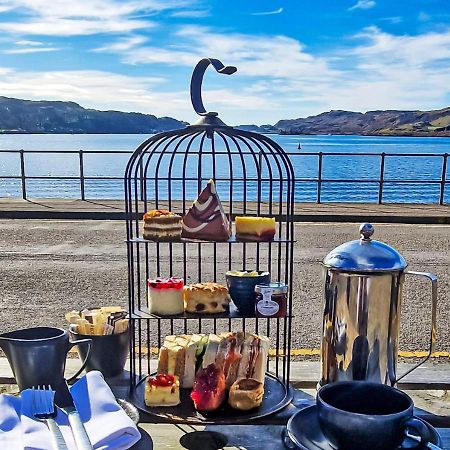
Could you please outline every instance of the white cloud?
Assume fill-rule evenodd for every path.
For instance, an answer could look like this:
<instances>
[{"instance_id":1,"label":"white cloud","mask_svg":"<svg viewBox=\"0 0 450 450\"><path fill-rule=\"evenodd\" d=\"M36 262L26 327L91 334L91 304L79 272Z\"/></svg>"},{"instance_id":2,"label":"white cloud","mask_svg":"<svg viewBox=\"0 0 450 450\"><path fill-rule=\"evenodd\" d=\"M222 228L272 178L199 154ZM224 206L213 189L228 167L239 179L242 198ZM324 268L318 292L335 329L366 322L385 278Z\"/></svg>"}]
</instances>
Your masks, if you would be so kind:
<instances>
[{"instance_id":1,"label":"white cloud","mask_svg":"<svg viewBox=\"0 0 450 450\"><path fill-rule=\"evenodd\" d=\"M145 18L160 11L189 5L191 1L183 0L52 0L51 4L46 0L0 0L0 11L13 10L21 16L19 20L0 23L0 30L5 32L35 35L67 36L84 35L103 33L124 33L140 29L149 28L155 24Z\"/></svg>"},{"instance_id":2,"label":"white cloud","mask_svg":"<svg viewBox=\"0 0 450 450\"><path fill-rule=\"evenodd\" d=\"M450 31L412 36L399 36L387 33L374 26L366 28L353 37L357 47L339 47L320 56L311 54L301 42L286 36L261 36L232 33L222 34L206 27L184 26L176 31L174 38L178 44L165 48L146 45L137 46L131 51L121 51L122 61L132 64L165 64L171 67L185 67L187 75L202 56L211 55L219 57L225 64L238 66L238 71L231 81L222 76L214 77L214 89L221 89L222 85L230 92L232 85L249 103L234 107L226 107L227 102L236 104L237 99L229 92L228 96L205 96L207 108L218 111L227 123L250 121L261 123L273 122L281 117L296 117L319 113L331 109L367 110L392 108L397 109L439 108L445 106L446 96L450 94L448 75L450 71ZM213 106L218 102L223 103L218 109ZM259 101L268 107L260 106Z\"/></svg>"},{"instance_id":3,"label":"white cloud","mask_svg":"<svg viewBox=\"0 0 450 450\"><path fill-rule=\"evenodd\" d=\"M135 32L96 49L97 52L111 52L120 56L122 62L137 65L147 65L146 72L156 74L161 65L165 66L162 77L131 76L133 68L129 68L128 75L98 71L82 71L23 72L0 68L0 93L14 97L38 99L72 100L88 107L142 112L172 116L193 122L195 118L189 99L188 87L191 70L203 56L216 56L226 64L238 66L238 72L229 79L208 70L204 84L203 95L207 109L217 111L226 123L273 123L280 118L299 117L318 113L332 109L365 110L378 109L432 109L444 107L450 95L448 76L450 72L450 29L416 35L394 35L374 26L368 27L353 37L353 46L340 46L319 55L311 53L305 45L293 38L280 35L256 35L237 33L223 33L213 28L194 26L182 26L168 30L164 40L169 44L156 46L151 40ZM36 45L16 40L16 45L25 49L54 47L52 44ZM185 87L177 88L181 76L186 78Z\"/></svg>"},{"instance_id":4,"label":"white cloud","mask_svg":"<svg viewBox=\"0 0 450 450\"><path fill-rule=\"evenodd\" d=\"M44 45L44 43L39 41L27 40L20 40L15 42L16 45L27 46L40 46Z\"/></svg>"},{"instance_id":5,"label":"white cloud","mask_svg":"<svg viewBox=\"0 0 450 450\"><path fill-rule=\"evenodd\" d=\"M0 67L0 91L3 96L36 100L48 100L75 101L85 107L106 110L134 111L154 114L158 116L169 116L190 121L196 120L190 101L189 93L185 90L181 91L164 91L162 87L166 80L153 77L136 77L101 71L64 71L42 72L22 72ZM224 89L211 90L205 89L203 93L205 102L223 106L223 110L235 110L244 106L251 109L263 108L267 109L269 105L259 96L243 93L236 94Z\"/></svg>"},{"instance_id":6,"label":"white cloud","mask_svg":"<svg viewBox=\"0 0 450 450\"><path fill-rule=\"evenodd\" d=\"M116 42L108 45L96 48L92 51L99 52L125 52L130 50L139 45L145 43L148 39L143 36L130 36L125 38L120 39Z\"/></svg>"},{"instance_id":7,"label":"white cloud","mask_svg":"<svg viewBox=\"0 0 450 450\"><path fill-rule=\"evenodd\" d=\"M328 76L334 73L323 58L314 56L306 52L303 45L298 41L292 38L284 36L256 36L233 33L221 34L205 27L191 26L184 26L177 31L175 37L179 44L168 47L141 46L130 51L122 52L124 62L131 64L143 64L162 63L181 66L192 67L202 58L206 55L219 55L225 64L237 65L240 75L276 78L293 78L302 79L310 77Z\"/></svg>"},{"instance_id":8,"label":"white cloud","mask_svg":"<svg viewBox=\"0 0 450 450\"><path fill-rule=\"evenodd\" d=\"M418 14L418 20L422 22L426 22L430 20L431 19L430 15L422 11Z\"/></svg>"},{"instance_id":9,"label":"white cloud","mask_svg":"<svg viewBox=\"0 0 450 450\"><path fill-rule=\"evenodd\" d=\"M376 2L372 0L358 0L358 2L356 4L349 8L349 12L350 11L357 9L364 9L362 10L370 9L376 6Z\"/></svg>"},{"instance_id":10,"label":"white cloud","mask_svg":"<svg viewBox=\"0 0 450 450\"><path fill-rule=\"evenodd\" d=\"M8 49L2 52L5 54L28 54L37 53L48 52L52 52L60 50L60 48L54 47L38 47L34 46L36 47L29 47Z\"/></svg>"},{"instance_id":11,"label":"white cloud","mask_svg":"<svg viewBox=\"0 0 450 450\"><path fill-rule=\"evenodd\" d=\"M384 21L393 24L398 24L402 22L403 20L404 19L400 16L392 16L390 17L386 17L379 19L382 21Z\"/></svg>"},{"instance_id":12,"label":"white cloud","mask_svg":"<svg viewBox=\"0 0 450 450\"><path fill-rule=\"evenodd\" d=\"M274 15L282 13L284 10L284 8L280 7L279 9L271 11L263 12L256 12L250 14L256 16Z\"/></svg>"},{"instance_id":13,"label":"white cloud","mask_svg":"<svg viewBox=\"0 0 450 450\"><path fill-rule=\"evenodd\" d=\"M206 9L200 10L202 9L194 10L196 9L191 10L188 9L184 10L176 11L172 13L171 14L172 17L187 18L200 18L207 17L210 15L210 11Z\"/></svg>"}]
</instances>

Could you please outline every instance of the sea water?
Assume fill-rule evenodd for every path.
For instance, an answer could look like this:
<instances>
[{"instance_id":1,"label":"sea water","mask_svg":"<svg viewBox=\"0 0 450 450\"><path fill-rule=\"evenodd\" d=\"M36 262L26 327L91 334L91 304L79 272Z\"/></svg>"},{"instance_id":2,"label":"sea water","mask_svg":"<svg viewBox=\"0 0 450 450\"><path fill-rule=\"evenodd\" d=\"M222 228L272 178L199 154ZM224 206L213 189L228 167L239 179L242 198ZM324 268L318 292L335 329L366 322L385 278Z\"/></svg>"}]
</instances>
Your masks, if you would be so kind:
<instances>
[{"instance_id":1,"label":"sea water","mask_svg":"<svg viewBox=\"0 0 450 450\"><path fill-rule=\"evenodd\" d=\"M381 159L379 154L398 155L385 157L384 178L383 202L435 203L439 201L441 185L437 181L441 180L443 160L442 155L450 152L450 137L380 137L358 136L291 136L270 135L285 151L289 152L296 178L296 201L316 201L318 192L318 156L304 154L321 152L334 154L348 151L348 156L327 155L323 157L321 192L321 200L325 202L377 202ZM53 153L26 153L24 163L26 176L46 176L75 177L69 180L60 179L26 180L28 198L51 197L80 198L79 153L62 154L58 151L98 150L107 152L96 154L89 153L83 155L85 177L122 177L131 152L149 136L143 135L0 135L0 150L45 150ZM5 179L1 176L20 176L20 159L18 154L0 152L0 197L21 197L21 182L17 179ZM97 199L101 198L116 199L123 198L123 181L105 179L85 180L85 198ZM236 181L233 196L236 201L243 196L242 185ZM227 164L218 164L218 176L229 176ZM173 198L181 198L181 185L174 184ZM256 189L250 189L246 194L248 200L256 200ZM446 184L444 202L450 202L450 184ZM195 197L197 187L189 187L188 197ZM206 157L202 177L209 177ZM175 173L181 174L181 160L176 164ZM447 167L446 179L450 181L450 162ZM359 180L365 182L333 181L333 180ZM427 155L405 157L400 154ZM221 193L221 197L227 200L227 193ZM255 176L250 169L249 176ZM426 183L417 183L418 179ZM360 153L371 153L364 156Z\"/></svg>"}]
</instances>

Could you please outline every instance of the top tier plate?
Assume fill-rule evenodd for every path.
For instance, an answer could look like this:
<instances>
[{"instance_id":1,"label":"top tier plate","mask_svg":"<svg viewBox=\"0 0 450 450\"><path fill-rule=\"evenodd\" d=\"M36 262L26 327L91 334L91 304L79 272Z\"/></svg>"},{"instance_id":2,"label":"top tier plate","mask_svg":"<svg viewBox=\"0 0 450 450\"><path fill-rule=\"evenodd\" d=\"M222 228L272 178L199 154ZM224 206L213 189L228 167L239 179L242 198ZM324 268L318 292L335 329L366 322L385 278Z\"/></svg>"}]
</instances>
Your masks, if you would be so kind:
<instances>
[{"instance_id":1,"label":"top tier plate","mask_svg":"<svg viewBox=\"0 0 450 450\"><path fill-rule=\"evenodd\" d=\"M237 237L233 236L231 238L225 241L208 241L202 240L188 239L182 238L178 240L166 241L148 240L140 237L126 240L126 242L139 243L192 243L206 243L204 244L213 243L227 243L231 244L240 243L286 243L294 243L295 241L291 239L281 238L276 237L270 241L260 241L240 240L235 238Z\"/></svg>"}]
</instances>

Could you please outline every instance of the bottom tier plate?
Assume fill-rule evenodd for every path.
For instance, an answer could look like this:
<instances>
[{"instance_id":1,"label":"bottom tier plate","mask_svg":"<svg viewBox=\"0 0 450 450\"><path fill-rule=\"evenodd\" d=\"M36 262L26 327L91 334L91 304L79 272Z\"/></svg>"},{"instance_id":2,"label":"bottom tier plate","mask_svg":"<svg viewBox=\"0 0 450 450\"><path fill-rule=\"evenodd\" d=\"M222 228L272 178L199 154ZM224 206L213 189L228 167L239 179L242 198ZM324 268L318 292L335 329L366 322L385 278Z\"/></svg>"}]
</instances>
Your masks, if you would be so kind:
<instances>
[{"instance_id":1,"label":"bottom tier plate","mask_svg":"<svg viewBox=\"0 0 450 450\"><path fill-rule=\"evenodd\" d=\"M291 386L286 386L277 378L274 375L267 373L265 379L264 394L263 401L259 408L248 411L239 411L232 408L225 402L221 408L216 411L207 414L196 411L190 397L191 389L180 389L180 396L181 404L174 407L150 407L146 406L144 401L145 385L146 380L145 378L138 383L135 389L130 395L130 400L139 410L157 417L165 421L175 423L204 424L216 424L220 423L235 424L243 423L270 415L282 409L292 401L293 395L293 391Z\"/></svg>"}]
</instances>

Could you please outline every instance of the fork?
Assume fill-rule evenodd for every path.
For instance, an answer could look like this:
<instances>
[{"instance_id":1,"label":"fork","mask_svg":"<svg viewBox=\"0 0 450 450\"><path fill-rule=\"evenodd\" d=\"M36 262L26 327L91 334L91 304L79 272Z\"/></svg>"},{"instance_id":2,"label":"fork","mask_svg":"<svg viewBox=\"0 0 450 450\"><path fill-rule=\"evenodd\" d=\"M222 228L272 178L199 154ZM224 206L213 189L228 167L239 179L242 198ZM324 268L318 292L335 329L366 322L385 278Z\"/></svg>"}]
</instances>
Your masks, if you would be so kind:
<instances>
[{"instance_id":1,"label":"fork","mask_svg":"<svg viewBox=\"0 0 450 450\"><path fill-rule=\"evenodd\" d=\"M32 394L31 403L32 412L34 417L39 420L45 422L52 436L52 443L55 450L69 450L65 442L64 438L58 425L54 419L56 416L56 410L54 402L55 391L52 390L50 385L48 385L48 389L44 386L38 386L31 389Z\"/></svg>"}]
</instances>

